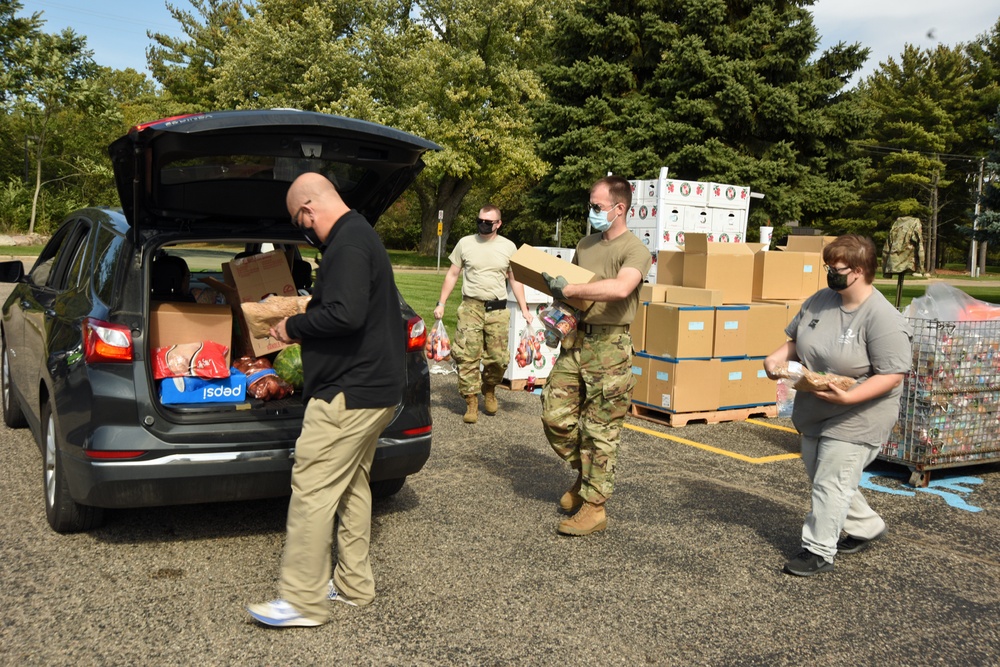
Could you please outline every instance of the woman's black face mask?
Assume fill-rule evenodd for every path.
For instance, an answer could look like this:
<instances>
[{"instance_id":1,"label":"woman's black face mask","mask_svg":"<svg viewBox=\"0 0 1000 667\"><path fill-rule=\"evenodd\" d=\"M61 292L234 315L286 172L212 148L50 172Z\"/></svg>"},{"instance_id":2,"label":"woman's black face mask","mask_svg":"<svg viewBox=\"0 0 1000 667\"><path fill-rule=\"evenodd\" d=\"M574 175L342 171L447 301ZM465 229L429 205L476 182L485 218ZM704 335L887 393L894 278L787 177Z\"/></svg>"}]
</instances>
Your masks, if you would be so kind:
<instances>
[{"instance_id":1,"label":"woman's black face mask","mask_svg":"<svg viewBox=\"0 0 1000 667\"><path fill-rule=\"evenodd\" d=\"M845 275L829 268L827 270L827 284L829 288L835 291L841 291L850 286L848 279L849 273Z\"/></svg>"}]
</instances>

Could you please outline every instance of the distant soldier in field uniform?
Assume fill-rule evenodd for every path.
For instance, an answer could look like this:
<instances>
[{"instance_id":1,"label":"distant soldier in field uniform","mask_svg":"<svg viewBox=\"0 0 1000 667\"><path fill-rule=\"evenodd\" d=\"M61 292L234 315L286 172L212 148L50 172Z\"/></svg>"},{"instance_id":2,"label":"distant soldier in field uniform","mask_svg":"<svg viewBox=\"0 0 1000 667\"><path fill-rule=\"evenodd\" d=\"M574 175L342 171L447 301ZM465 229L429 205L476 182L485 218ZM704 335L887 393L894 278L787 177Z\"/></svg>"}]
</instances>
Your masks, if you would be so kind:
<instances>
[{"instance_id":1,"label":"distant soldier in field uniform","mask_svg":"<svg viewBox=\"0 0 1000 667\"><path fill-rule=\"evenodd\" d=\"M555 299L577 298L595 302L584 315L574 338L567 339L542 391L543 409L542 421L547 439L557 454L578 471L577 480L559 501L560 509L573 515L559 523L558 532L567 535L586 535L605 529L607 524L605 505L614 488L614 477L621 432L635 382L632 372L632 340L628 330L638 308L641 284L652 263L651 255L643 243L626 228L626 213L631 205L632 192L629 182L622 177L610 176L596 181L590 192L589 222L598 233L589 235L579 242L572 262L595 273L597 280L584 284L568 284L564 277L543 275Z\"/></svg>"},{"instance_id":2,"label":"distant soldier in field uniform","mask_svg":"<svg viewBox=\"0 0 1000 667\"><path fill-rule=\"evenodd\" d=\"M497 233L502 224L500 209L489 204L480 210L477 222L478 233L459 239L449 258L452 264L445 277L440 296L432 315L439 320L444 316L444 305L463 271L462 303L458 306L456 331L452 344L452 354L457 362L458 388L466 403L465 423L476 423L478 419L478 395L481 389L484 396L484 413L494 415L498 410L495 388L502 380L509 362L509 312L507 308L507 280L525 320L530 324L532 317L527 307L522 284L514 278L508 262L516 249L515 244Z\"/></svg>"}]
</instances>

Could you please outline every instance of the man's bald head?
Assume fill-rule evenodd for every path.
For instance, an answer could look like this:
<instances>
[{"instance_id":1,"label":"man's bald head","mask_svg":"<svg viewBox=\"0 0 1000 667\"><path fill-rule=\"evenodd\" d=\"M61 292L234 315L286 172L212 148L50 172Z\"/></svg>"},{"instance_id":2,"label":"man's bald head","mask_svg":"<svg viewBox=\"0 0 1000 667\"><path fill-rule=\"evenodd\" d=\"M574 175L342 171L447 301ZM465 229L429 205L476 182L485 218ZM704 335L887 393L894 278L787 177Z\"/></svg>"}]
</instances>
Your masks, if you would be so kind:
<instances>
[{"instance_id":1,"label":"man's bald head","mask_svg":"<svg viewBox=\"0 0 1000 667\"><path fill-rule=\"evenodd\" d=\"M290 187L286 196L286 206L291 217L296 223L315 230L321 240L325 240L333 226L349 209L332 183L324 175L313 172L308 172L297 177Z\"/></svg>"}]
</instances>

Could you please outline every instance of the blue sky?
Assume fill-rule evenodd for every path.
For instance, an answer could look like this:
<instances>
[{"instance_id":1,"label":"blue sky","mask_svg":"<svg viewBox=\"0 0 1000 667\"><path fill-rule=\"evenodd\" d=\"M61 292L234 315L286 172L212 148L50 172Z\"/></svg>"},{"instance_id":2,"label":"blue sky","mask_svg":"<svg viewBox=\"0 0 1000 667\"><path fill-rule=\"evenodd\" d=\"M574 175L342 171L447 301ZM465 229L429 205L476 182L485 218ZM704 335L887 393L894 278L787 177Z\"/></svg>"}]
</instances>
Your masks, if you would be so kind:
<instances>
[{"instance_id":1,"label":"blue sky","mask_svg":"<svg viewBox=\"0 0 1000 667\"><path fill-rule=\"evenodd\" d=\"M818 0L812 8L822 40L821 49L843 41L850 43L859 42L873 50L862 75L868 74L889 57L898 60L905 44L910 43L922 48L930 48L939 43L951 45L969 41L993 28L1000 14L1000 6L993 0L877 0ZM166 9L166 0L23 0L24 13L43 12L46 32L57 32L68 26L85 36L98 64L120 69L130 67L146 72L145 50L150 43L146 30L174 35L180 35L179 26ZM188 0L172 0L173 5L183 10L192 10Z\"/></svg>"}]
</instances>

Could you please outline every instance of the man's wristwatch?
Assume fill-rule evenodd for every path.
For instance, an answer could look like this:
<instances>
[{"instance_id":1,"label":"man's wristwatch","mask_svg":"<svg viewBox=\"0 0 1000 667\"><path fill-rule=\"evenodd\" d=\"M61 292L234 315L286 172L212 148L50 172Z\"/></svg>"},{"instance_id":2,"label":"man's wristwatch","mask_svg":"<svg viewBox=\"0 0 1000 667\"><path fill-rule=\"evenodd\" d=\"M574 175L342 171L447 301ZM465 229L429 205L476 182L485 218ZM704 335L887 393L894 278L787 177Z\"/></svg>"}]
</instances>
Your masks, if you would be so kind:
<instances>
[{"instance_id":1,"label":"man's wristwatch","mask_svg":"<svg viewBox=\"0 0 1000 667\"><path fill-rule=\"evenodd\" d=\"M436 306L442 306L444 305L443 302L439 301L436 304Z\"/></svg>"}]
</instances>

